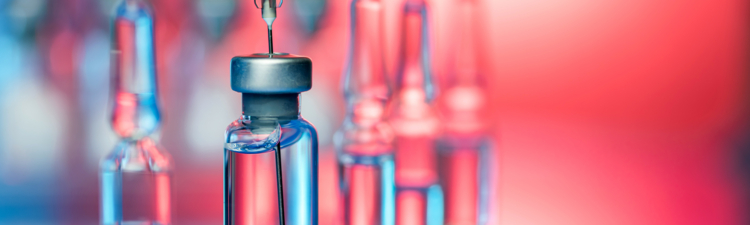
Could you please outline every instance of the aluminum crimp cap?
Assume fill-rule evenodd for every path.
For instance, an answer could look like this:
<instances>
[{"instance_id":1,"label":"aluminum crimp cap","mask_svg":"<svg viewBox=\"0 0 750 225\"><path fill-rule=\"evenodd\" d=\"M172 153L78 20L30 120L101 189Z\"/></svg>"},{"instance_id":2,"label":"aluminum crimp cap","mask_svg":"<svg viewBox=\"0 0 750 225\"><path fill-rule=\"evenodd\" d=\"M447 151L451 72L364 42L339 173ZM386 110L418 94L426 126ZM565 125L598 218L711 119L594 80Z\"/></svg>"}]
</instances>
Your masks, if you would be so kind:
<instances>
[{"instance_id":1,"label":"aluminum crimp cap","mask_svg":"<svg viewBox=\"0 0 750 225\"><path fill-rule=\"evenodd\" d=\"M234 91L243 93L264 94L284 94L299 93L310 90L312 86L312 60L306 57L284 53L275 53L269 56L269 53L258 53L247 56L237 56L232 58L231 63L231 87Z\"/></svg>"}]
</instances>

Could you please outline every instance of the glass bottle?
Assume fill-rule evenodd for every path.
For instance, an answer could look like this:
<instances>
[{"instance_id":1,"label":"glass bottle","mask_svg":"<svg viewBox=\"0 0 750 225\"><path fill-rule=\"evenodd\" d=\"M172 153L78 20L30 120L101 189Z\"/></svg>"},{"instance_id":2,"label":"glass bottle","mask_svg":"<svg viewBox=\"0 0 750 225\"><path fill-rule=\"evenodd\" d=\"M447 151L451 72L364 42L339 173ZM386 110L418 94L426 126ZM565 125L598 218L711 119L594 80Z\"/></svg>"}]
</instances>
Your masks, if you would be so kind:
<instances>
[{"instance_id":1,"label":"glass bottle","mask_svg":"<svg viewBox=\"0 0 750 225\"><path fill-rule=\"evenodd\" d=\"M401 57L397 81L397 89L390 106L388 120L395 134L395 161L396 167L395 180L397 188L396 201L396 224L405 225L442 224L442 191L438 182L437 161L434 144L440 130L440 122L437 112L432 103L435 93L429 65L429 56L426 17L427 11L424 1L418 0L409 0L405 3L403 14Z\"/></svg>"},{"instance_id":2,"label":"glass bottle","mask_svg":"<svg viewBox=\"0 0 750 225\"><path fill-rule=\"evenodd\" d=\"M384 120L385 109L389 95L389 89L385 79L381 38L383 6L379 0L352 0L352 39L349 62L344 75L343 87L347 110L345 119L334 137L340 171L339 176L344 203L343 208L344 224L357 225L394 224L395 216L395 201L394 167L391 130Z\"/></svg>"},{"instance_id":3,"label":"glass bottle","mask_svg":"<svg viewBox=\"0 0 750 225\"><path fill-rule=\"evenodd\" d=\"M101 224L141 223L160 224L170 224L170 172L172 165L170 156L160 148L155 139L149 136L159 128L160 118L157 102L156 77L154 66L153 31L153 21L150 7L144 0L124 0L116 7L112 27L112 92L113 103L112 126L120 140L113 152L106 156L100 164L101 178Z\"/></svg>"},{"instance_id":4,"label":"glass bottle","mask_svg":"<svg viewBox=\"0 0 750 225\"><path fill-rule=\"evenodd\" d=\"M279 224L279 218L281 213L286 224L318 224L318 145L317 132L312 124L300 116L299 103L299 93L309 90L312 84L311 73L312 63L309 58L282 53L266 54L233 57L231 64L231 86L233 90L242 93L242 115L226 129L224 177L224 224L240 225L259 224ZM280 188L283 196L277 196Z\"/></svg>"},{"instance_id":5,"label":"glass bottle","mask_svg":"<svg viewBox=\"0 0 750 225\"><path fill-rule=\"evenodd\" d=\"M458 13L456 26L458 31L456 47L453 52L453 64L446 83L446 88L439 101L441 115L443 116L443 133L438 142L441 184L445 192L445 224L487 224L490 216L489 210L495 187L494 177L491 173L497 170L492 150L492 140L487 131L488 118L486 117L487 109L487 95L484 87L482 74L478 71L476 57L474 9L475 5L474 0L457 0Z\"/></svg>"}]
</instances>

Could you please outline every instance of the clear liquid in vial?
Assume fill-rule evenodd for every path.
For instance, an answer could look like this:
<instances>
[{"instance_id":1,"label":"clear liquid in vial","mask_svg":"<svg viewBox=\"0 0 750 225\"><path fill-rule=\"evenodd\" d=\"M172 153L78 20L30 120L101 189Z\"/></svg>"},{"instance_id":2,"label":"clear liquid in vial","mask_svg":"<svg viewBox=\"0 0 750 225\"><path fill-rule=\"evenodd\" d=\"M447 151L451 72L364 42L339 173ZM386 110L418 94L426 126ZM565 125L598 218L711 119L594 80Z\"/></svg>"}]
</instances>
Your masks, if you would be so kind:
<instances>
[{"instance_id":1,"label":"clear liquid in vial","mask_svg":"<svg viewBox=\"0 0 750 225\"><path fill-rule=\"evenodd\" d=\"M225 192L231 196L225 201L226 213L225 224L235 224L239 225L250 224L278 224L278 204L276 178L275 155L275 151L268 151L253 153L240 153L226 149L225 151L226 157L225 174L225 178L228 182L225 185Z\"/></svg>"}]
</instances>

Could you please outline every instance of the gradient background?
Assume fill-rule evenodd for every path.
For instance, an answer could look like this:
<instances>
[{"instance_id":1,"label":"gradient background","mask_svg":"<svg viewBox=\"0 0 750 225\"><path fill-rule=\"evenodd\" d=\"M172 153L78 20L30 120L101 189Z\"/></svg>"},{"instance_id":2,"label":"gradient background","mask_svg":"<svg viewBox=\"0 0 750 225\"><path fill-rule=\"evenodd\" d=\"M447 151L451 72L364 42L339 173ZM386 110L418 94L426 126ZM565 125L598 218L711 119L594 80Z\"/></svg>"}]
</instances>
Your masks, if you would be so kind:
<instances>
[{"instance_id":1,"label":"gradient background","mask_svg":"<svg viewBox=\"0 0 750 225\"><path fill-rule=\"evenodd\" d=\"M477 31L481 69L489 82L493 130L501 164L499 210L503 224L748 224L750 191L750 129L748 125L748 36L750 4L742 0L478 0L482 30ZM113 149L116 139L108 124L109 66L109 15L113 0L0 0L0 217L0 224L95 224L98 220L98 159ZM240 95L229 90L229 61L231 56L266 51L264 22L250 0L154 0L157 66L164 121L160 136L162 145L173 155L176 167L173 176L173 219L176 224L220 224L222 212L222 142L225 127L240 115ZM335 197L336 178L331 136L343 117L343 100L339 86L349 41L349 0L328 0L318 16L311 4L320 0L286 0L274 28L276 50L310 56L314 62L314 88L301 96L303 115L318 127L321 147L321 199ZM439 81L446 73L454 44L455 0L430 0L433 69ZM386 51L388 68L392 75L397 58L401 0L383 0L386 5ZM337 201L321 201L321 224L335 224Z\"/></svg>"}]
</instances>

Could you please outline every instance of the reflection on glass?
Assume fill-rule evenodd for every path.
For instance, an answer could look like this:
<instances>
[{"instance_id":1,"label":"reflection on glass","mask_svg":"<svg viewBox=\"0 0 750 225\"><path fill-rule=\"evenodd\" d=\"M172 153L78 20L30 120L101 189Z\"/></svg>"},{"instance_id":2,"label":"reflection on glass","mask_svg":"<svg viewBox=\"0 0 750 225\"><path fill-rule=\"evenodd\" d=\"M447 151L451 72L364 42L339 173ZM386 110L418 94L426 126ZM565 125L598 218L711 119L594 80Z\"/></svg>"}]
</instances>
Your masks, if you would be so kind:
<instances>
[{"instance_id":1,"label":"reflection on glass","mask_svg":"<svg viewBox=\"0 0 750 225\"><path fill-rule=\"evenodd\" d=\"M101 224L139 223L156 224L170 224L170 172L172 165L170 156L158 147L154 139L149 137L160 125L159 110L157 105L156 77L154 68L153 23L150 7L144 0L124 0L116 8L112 36L112 64L113 104L112 125L115 132L121 139L114 151L104 158L100 166L101 172Z\"/></svg>"},{"instance_id":2,"label":"reflection on glass","mask_svg":"<svg viewBox=\"0 0 750 225\"><path fill-rule=\"evenodd\" d=\"M343 208L344 224L357 225L394 224L395 205L394 166L392 144L392 136L389 126L384 121L384 113L389 91L385 78L383 61L381 36L383 6L379 0L353 0L352 5L352 39L350 57L344 79L344 93L347 104L347 112L342 126L335 135L335 142L340 172L339 176L344 202Z\"/></svg>"},{"instance_id":3,"label":"reflection on glass","mask_svg":"<svg viewBox=\"0 0 750 225\"><path fill-rule=\"evenodd\" d=\"M491 139L487 133L486 128L489 122L486 116L486 95L483 85L481 74L477 69L476 55L474 35L474 0L458 0L457 4L459 14L457 18L457 45L452 56L454 64L447 80L447 86L440 99L440 107L443 118L444 132L438 143L441 184L445 191L445 223L450 224L484 224L488 223L491 197L491 192L495 191L492 172L492 167L496 165L491 149Z\"/></svg>"},{"instance_id":4,"label":"reflection on glass","mask_svg":"<svg viewBox=\"0 0 750 225\"><path fill-rule=\"evenodd\" d=\"M397 83L397 89L389 110L389 121L395 135L395 161L396 168L395 179L397 187L397 200L396 224L403 225L419 225L431 223L440 223L442 216L442 196L438 182L437 158L434 146L436 138L440 130L439 118L432 102L434 95L434 87L429 66L426 18L426 4L422 1L407 1L404 7L403 22L403 35L401 53L401 61Z\"/></svg>"}]
</instances>

